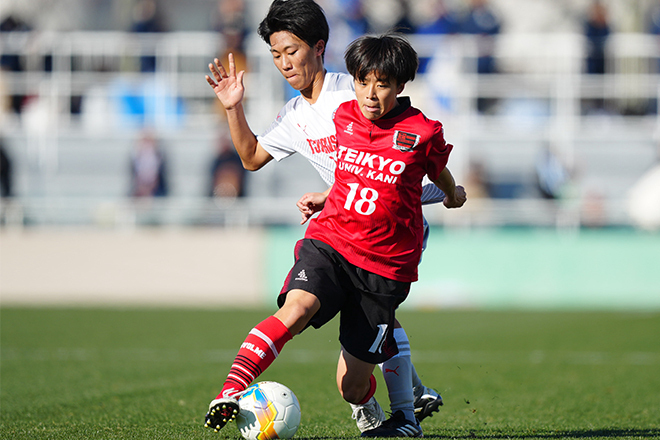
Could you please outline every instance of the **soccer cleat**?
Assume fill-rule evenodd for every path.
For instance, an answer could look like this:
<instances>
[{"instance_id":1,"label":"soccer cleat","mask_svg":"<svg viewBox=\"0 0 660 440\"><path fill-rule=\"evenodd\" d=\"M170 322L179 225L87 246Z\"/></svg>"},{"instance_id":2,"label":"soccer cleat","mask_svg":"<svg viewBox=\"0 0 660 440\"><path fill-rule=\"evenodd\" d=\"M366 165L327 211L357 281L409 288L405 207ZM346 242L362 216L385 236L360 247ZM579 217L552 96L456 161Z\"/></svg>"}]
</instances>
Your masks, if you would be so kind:
<instances>
[{"instance_id":1,"label":"soccer cleat","mask_svg":"<svg viewBox=\"0 0 660 440\"><path fill-rule=\"evenodd\" d=\"M205 427L213 429L217 432L228 422L235 419L237 414L239 413L239 406L237 398L220 398L212 401L209 406L209 410L205 417Z\"/></svg>"},{"instance_id":2,"label":"soccer cleat","mask_svg":"<svg viewBox=\"0 0 660 440\"><path fill-rule=\"evenodd\" d=\"M363 405L351 404L353 411L352 417L356 422L358 427L361 432L367 431L378 427L387 419L381 407L373 396L369 401Z\"/></svg>"},{"instance_id":3,"label":"soccer cleat","mask_svg":"<svg viewBox=\"0 0 660 440\"><path fill-rule=\"evenodd\" d=\"M417 421L419 424L427 417L432 416L434 412L439 412L439 407L443 405L442 397L434 390L423 385L422 392L418 398L415 392L414 410Z\"/></svg>"},{"instance_id":4,"label":"soccer cleat","mask_svg":"<svg viewBox=\"0 0 660 440\"><path fill-rule=\"evenodd\" d=\"M406 419L403 411L396 411L391 417L382 423L379 427L366 431L362 432L361 437L414 437L416 438L423 437L423 433L420 425Z\"/></svg>"}]
</instances>

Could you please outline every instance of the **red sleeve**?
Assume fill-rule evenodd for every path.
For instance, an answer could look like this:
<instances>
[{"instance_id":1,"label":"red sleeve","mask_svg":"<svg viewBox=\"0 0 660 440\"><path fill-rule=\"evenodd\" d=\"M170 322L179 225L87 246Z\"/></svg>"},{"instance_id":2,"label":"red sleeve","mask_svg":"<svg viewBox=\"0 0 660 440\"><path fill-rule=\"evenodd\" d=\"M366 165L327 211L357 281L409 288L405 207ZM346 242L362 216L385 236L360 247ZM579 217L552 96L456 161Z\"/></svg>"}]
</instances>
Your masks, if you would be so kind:
<instances>
[{"instance_id":1,"label":"red sleeve","mask_svg":"<svg viewBox=\"0 0 660 440\"><path fill-rule=\"evenodd\" d=\"M447 165L449 155L453 148L453 145L446 142L444 138L444 132L441 122L433 121L434 125L432 134L429 140L426 171L428 176L431 180L436 180Z\"/></svg>"}]
</instances>

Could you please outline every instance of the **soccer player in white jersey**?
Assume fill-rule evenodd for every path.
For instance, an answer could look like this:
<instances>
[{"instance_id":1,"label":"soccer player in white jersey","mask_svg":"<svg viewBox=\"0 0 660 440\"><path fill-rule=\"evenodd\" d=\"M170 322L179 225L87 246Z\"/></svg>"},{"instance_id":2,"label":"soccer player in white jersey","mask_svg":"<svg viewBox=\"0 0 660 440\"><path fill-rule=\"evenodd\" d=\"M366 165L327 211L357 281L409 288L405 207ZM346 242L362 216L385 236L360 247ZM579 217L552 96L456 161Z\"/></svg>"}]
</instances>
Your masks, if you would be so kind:
<instances>
[{"instance_id":1,"label":"soccer player in white jersey","mask_svg":"<svg viewBox=\"0 0 660 440\"><path fill-rule=\"evenodd\" d=\"M328 193L308 193L310 214L321 211L308 227L304 237L295 246L295 262L278 297L279 310L256 325L241 344L218 398L211 402L205 426L219 430L240 411L238 396L270 366L290 339L311 325L318 329L339 314L341 351L337 369L337 386L343 398L352 404L363 404L373 398L376 386L373 367L397 354L398 348L392 330L395 320L395 311L408 295L411 283L416 281L424 234L421 197L423 177L428 176L446 195L443 202L447 208L459 208L467 201L464 189L456 184L446 165L453 147L445 141L442 124L428 119L405 98L398 98L406 83L414 79L418 64L417 53L403 37L391 33L377 37L361 37L350 45L345 56L347 67L354 79L357 99L345 102L339 106L333 118L336 130L335 150L337 154L334 184ZM422 428L416 419L411 399L409 407L397 410L377 427L362 432L362 437L423 437Z\"/></svg>"},{"instance_id":2,"label":"soccer player in white jersey","mask_svg":"<svg viewBox=\"0 0 660 440\"><path fill-rule=\"evenodd\" d=\"M218 59L209 66L213 77L206 77L226 111L232 140L245 168L252 171L258 170L273 159L279 161L295 153L302 154L315 168L329 186L333 184L336 161L336 135L332 117L333 113L341 103L355 99L353 78L348 74L325 72L323 59L329 32L326 18L321 8L313 0L275 0L259 27L259 35L269 44L275 66L294 89L300 91L300 95L290 100L282 109L267 131L258 137L250 130L242 105L244 93L243 72L236 72L233 57L229 54L228 73ZM437 410L443 400L436 391L423 385L411 361L409 341L405 332L397 323L394 334L399 354L381 365L390 398L392 412L408 406L410 400L414 399L415 414L420 422ZM352 404L353 416L362 432L379 426L385 419L385 414L374 398L361 404ZM445 196L434 184L427 183L421 197L423 203L441 202Z\"/></svg>"}]
</instances>

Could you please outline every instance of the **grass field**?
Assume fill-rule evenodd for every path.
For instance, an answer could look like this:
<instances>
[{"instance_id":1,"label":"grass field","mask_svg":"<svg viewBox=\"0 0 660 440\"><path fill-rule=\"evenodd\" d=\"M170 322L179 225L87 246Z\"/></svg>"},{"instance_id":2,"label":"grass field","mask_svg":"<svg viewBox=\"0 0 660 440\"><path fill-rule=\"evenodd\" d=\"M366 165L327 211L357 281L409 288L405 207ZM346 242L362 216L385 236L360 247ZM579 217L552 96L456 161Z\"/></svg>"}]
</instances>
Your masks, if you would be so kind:
<instances>
[{"instance_id":1,"label":"grass field","mask_svg":"<svg viewBox=\"0 0 660 440\"><path fill-rule=\"evenodd\" d=\"M506 312L429 311L399 313L412 343L414 363L425 383L441 392L446 403L439 413L422 423L426 438L484 439L607 439L660 438L660 313ZM249 329L270 312L167 310L1 309L1 439L182 439L240 438L233 424L216 433L201 427L208 402L215 396L237 350ZM297 438L339 438L359 436L347 406L336 391L334 376L338 349L336 321L318 331L310 330L292 340L272 367L260 379L277 380L291 387L299 398L304 413ZM386 407L388 398L379 372L378 400Z\"/></svg>"}]
</instances>

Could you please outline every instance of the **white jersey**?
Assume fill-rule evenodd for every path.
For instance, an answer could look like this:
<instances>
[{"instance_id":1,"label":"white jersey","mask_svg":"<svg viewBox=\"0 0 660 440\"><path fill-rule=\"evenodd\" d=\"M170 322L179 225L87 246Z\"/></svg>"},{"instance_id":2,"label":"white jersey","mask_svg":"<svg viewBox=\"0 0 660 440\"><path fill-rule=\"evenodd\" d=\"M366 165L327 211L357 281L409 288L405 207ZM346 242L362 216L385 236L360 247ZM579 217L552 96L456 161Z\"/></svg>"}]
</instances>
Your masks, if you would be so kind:
<instances>
[{"instance_id":1,"label":"white jersey","mask_svg":"<svg viewBox=\"0 0 660 440\"><path fill-rule=\"evenodd\" d=\"M336 161L336 151L335 128L333 120L333 113L341 103L355 99L354 85L352 77L346 74L326 72L321 92L316 102L312 105L301 96L293 98L287 102L269 128L257 139L262 147L275 159L279 161L297 152L303 155L315 168L322 178L329 186L333 184Z\"/></svg>"},{"instance_id":2,"label":"white jersey","mask_svg":"<svg viewBox=\"0 0 660 440\"><path fill-rule=\"evenodd\" d=\"M336 149L335 126L333 120L333 114L341 103L355 99L354 83L352 76L344 73L326 72L322 89L316 102L312 105L301 96L294 97L286 103L268 129L261 135L257 137L259 143L275 160L279 161L297 152L303 155L314 167L328 186L333 185L336 162ZM441 202L444 198L444 193L426 178L423 182L423 191L421 199L423 204Z\"/></svg>"}]
</instances>

